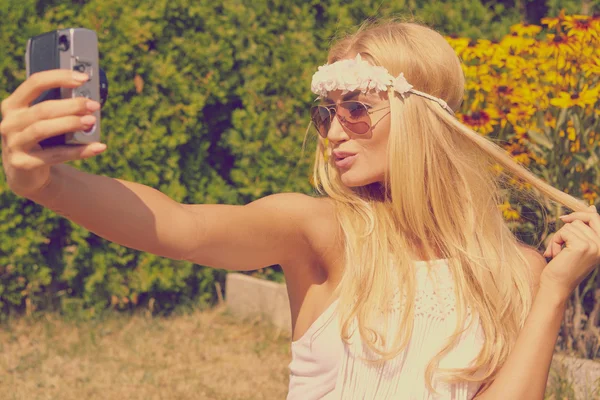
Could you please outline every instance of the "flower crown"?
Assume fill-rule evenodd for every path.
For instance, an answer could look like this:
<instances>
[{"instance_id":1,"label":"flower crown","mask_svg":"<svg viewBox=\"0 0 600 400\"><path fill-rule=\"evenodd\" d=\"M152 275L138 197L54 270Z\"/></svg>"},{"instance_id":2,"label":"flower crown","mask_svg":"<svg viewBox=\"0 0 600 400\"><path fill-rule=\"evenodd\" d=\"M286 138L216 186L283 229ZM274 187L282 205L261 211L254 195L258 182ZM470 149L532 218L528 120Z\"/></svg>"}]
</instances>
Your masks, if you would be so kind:
<instances>
[{"instance_id":1,"label":"flower crown","mask_svg":"<svg viewBox=\"0 0 600 400\"><path fill-rule=\"evenodd\" d=\"M367 93L371 90L386 91L391 87L404 98L408 97L410 93L429 99L436 102L452 115L454 115L453 111L444 100L416 90L407 81L402 73L397 77L393 77L384 66L375 66L362 59L360 53L353 59L346 59L338 61L318 67L318 71L312 76L311 90L321 98L326 96L329 91L342 90L342 95L349 92L359 90L363 93Z\"/></svg>"}]
</instances>

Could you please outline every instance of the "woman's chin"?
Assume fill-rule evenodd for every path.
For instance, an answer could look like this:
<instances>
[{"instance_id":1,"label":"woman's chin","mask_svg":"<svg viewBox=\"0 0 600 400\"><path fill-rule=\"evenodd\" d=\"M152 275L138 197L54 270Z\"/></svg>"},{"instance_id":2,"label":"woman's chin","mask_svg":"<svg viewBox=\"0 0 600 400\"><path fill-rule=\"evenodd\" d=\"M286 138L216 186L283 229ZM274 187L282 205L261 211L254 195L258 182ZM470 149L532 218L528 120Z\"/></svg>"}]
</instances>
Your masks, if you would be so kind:
<instances>
[{"instance_id":1,"label":"woman's chin","mask_svg":"<svg viewBox=\"0 0 600 400\"><path fill-rule=\"evenodd\" d=\"M354 175L351 170L344 170L340 172L340 179L346 187L357 187L364 186L370 183L370 181L361 177Z\"/></svg>"}]
</instances>

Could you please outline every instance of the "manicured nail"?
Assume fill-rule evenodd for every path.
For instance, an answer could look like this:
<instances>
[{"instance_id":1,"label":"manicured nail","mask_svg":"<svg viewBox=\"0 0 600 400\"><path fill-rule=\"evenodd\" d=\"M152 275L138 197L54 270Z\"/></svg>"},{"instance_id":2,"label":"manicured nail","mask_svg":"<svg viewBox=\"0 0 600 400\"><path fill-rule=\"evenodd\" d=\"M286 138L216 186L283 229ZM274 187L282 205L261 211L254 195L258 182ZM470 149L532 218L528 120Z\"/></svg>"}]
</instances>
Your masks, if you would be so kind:
<instances>
[{"instance_id":1,"label":"manicured nail","mask_svg":"<svg viewBox=\"0 0 600 400\"><path fill-rule=\"evenodd\" d=\"M92 125L94 124L96 120L95 116L91 115L86 115L82 117L81 118L80 120L83 125Z\"/></svg>"},{"instance_id":2,"label":"manicured nail","mask_svg":"<svg viewBox=\"0 0 600 400\"><path fill-rule=\"evenodd\" d=\"M561 220L567 217L566 215L562 215L562 216L557 217L561 219Z\"/></svg>"},{"instance_id":3,"label":"manicured nail","mask_svg":"<svg viewBox=\"0 0 600 400\"><path fill-rule=\"evenodd\" d=\"M85 82L89 80L89 76L87 74L74 71L72 73L73 79L74 79L81 82Z\"/></svg>"},{"instance_id":4,"label":"manicured nail","mask_svg":"<svg viewBox=\"0 0 600 400\"><path fill-rule=\"evenodd\" d=\"M100 109L100 103L99 103L95 101L88 100L86 103L86 106L89 111L95 111L99 109Z\"/></svg>"},{"instance_id":5,"label":"manicured nail","mask_svg":"<svg viewBox=\"0 0 600 400\"><path fill-rule=\"evenodd\" d=\"M94 154L98 154L102 152L107 148L106 144L100 143L95 143L89 147L91 148L91 149Z\"/></svg>"}]
</instances>

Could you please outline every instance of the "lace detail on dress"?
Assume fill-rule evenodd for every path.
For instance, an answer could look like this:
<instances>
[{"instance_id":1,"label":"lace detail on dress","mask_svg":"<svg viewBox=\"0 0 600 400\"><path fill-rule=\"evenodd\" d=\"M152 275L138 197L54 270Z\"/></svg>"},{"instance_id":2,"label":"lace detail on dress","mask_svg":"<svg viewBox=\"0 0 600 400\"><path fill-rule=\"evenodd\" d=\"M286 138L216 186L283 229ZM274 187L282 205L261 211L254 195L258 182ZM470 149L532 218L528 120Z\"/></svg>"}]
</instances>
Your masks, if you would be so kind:
<instances>
[{"instance_id":1,"label":"lace detail on dress","mask_svg":"<svg viewBox=\"0 0 600 400\"><path fill-rule=\"evenodd\" d=\"M429 268L425 265L418 264L416 268L416 282L417 286L415 295L414 310L415 317L422 316L427 316L443 320L454 314L456 310L457 299L455 293L455 287L453 282L453 278L448 265L439 263ZM391 305L391 311L397 312L403 308L406 303L406 295L396 288ZM467 316L471 313L467 307Z\"/></svg>"}]
</instances>

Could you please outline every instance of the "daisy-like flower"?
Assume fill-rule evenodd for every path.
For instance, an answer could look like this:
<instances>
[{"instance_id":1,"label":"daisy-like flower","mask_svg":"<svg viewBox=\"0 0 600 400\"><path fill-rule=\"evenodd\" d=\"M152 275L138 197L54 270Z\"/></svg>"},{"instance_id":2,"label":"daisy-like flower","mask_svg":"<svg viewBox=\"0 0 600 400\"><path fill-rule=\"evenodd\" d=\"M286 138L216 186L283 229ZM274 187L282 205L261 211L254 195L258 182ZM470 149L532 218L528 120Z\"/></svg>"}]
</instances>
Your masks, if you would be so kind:
<instances>
[{"instance_id":1,"label":"daisy-like flower","mask_svg":"<svg viewBox=\"0 0 600 400\"><path fill-rule=\"evenodd\" d=\"M587 42L599 39L599 32L593 24L593 20L589 16L581 15L574 15L570 16L566 16L564 21L562 22L562 26L566 28L568 36L575 36L582 41Z\"/></svg>"},{"instance_id":2,"label":"daisy-like flower","mask_svg":"<svg viewBox=\"0 0 600 400\"><path fill-rule=\"evenodd\" d=\"M600 56L596 57L595 55L588 60L583 63L582 63L580 67L582 71L584 71L586 78L590 77L592 75L600 75Z\"/></svg>"},{"instance_id":3,"label":"daisy-like flower","mask_svg":"<svg viewBox=\"0 0 600 400\"><path fill-rule=\"evenodd\" d=\"M499 115L497 111L489 106L484 109L471 112L469 115L462 115L462 121L474 130L484 135L486 135L490 133L494 130L494 126L498 124L498 120L497 119Z\"/></svg>"},{"instance_id":4,"label":"daisy-like flower","mask_svg":"<svg viewBox=\"0 0 600 400\"><path fill-rule=\"evenodd\" d=\"M492 43L490 40L481 39L477 40L471 40L468 45L463 51L461 55L462 59L466 62L476 59L486 59L490 57L494 52L497 45Z\"/></svg>"},{"instance_id":5,"label":"daisy-like flower","mask_svg":"<svg viewBox=\"0 0 600 400\"><path fill-rule=\"evenodd\" d=\"M578 92L560 92L557 97L550 100L551 104L557 107L564 108L569 108L577 106L582 108L586 108L586 106L592 106L598 101L598 97L600 89L598 86L592 89L589 89L587 84Z\"/></svg>"},{"instance_id":6,"label":"daisy-like flower","mask_svg":"<svg viewBox=\"0 0 600 400\"><path fill-rule=\"evenodd\" d=\"M588 182L584 182L580 184L580 188L582 193L582 197L587 200L588 200L590 204L594 204L596 201L600 192L600 188L596 185L592 184Z\"/></svg>"},{"instance_id":7,"label":"daisy-like flower","mask_svg":"<svg viewBox=\"0 0 600 400\"><path fill-rule=\"evenodd\" d=\"M541 26L530 24L524 23L520 23L512 26L511 25L510 32L522 37L525 36L529 36L533 37L537 35L542 30Z\"/></svg>"},{"instance_id":8,"label":"daisy-like flower","mask_svg":"<svg viewBox=\"0 0 600 400\"><path fill-rule=\"evenodd\" d=\"M521 217L520 216L517 210L513 209L511 205L508 201L506 201L502 204L498 204L498 208L502 213L504 218L509 221L513 220L517 220Z\"/></svg>"},{"instance_id":9,"label":"daisy-like flower","mask_svg":"<svg viewBox=\"0 0 600 400\"><path fill-rule=\"evenodd\" d=\"M530 164L531 161L529 153L526 147L518 142L514 142L505 147L505 148L511 155L514 160L519 163L526 166Z\"/></svg>"},{"instance_id":10,"label":"daisy-like flower","mask_svg":"<svg viewBox=\"0 0 600 400\"><path fill-rule=\"evenodd\" d=\"M546 41L541 43L540 55L546 57L556 57L560 55L569 56L577 53L580 49L580 44L578 39L574 36L568 36L564 34L549 34L546 35Z\"/></svg>"},{"instance_id":11,"label":"daisy-like flower","mask_svg":"<svg viewBox=\"0 0 600 400\"><path fill-rule=\"evenodd\" d=\"M560 27L560 25L565 19L565 9L561 10L558 16L553 18L548 17L544 18L541 19L541 23L551 29L555 27Z\"/></svg>"}]
</instances>

